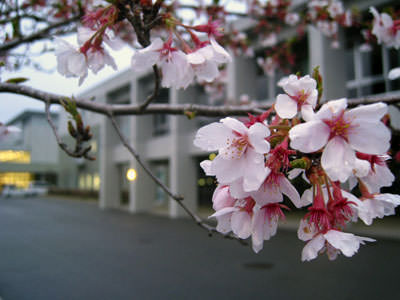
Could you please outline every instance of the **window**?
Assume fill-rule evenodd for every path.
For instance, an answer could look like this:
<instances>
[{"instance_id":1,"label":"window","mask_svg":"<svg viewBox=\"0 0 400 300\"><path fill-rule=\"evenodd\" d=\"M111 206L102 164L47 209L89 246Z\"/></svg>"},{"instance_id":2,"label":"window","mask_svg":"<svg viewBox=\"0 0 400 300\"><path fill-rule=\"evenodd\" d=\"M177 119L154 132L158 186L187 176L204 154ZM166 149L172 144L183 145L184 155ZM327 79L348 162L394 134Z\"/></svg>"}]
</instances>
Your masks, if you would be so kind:
<instances>
[{"instance_id":1,"label":"window","mask_svg":"<svg viewBox=\"0 0 400 300\"><path fill-rule=\"evenodd\" d=\"M126 104L130 103L130 85L128 84L114 90L107 94L107 101L108 103L117 104ZM115 118L118 125L121 131L125 138L129 140L130 136L130 118L127 116L119 116Z\"/></svg>"},{"instance_id":2,"label":"window","mask_svg":"<svg viewBox=\"0 0 400 300\"><path fill-rule=\"evenodd\" d=\"M32 161L31 160L30 152L24 151L7 150L4 150L0 151L0 162L3 163L13 163L28 164Z\"/></svg>"},{"instance_id":3,"label":"window","mask_svg":"<svg viewBox=\"0 0 400 300\"><path fill-rule=\"evenodd\" d=\"M4 173L0 173L0 187L4 185L14 185L18 188L26 188L30 185L28 184L33 180L33 176L31 173L25 172L8 172Z\"/></svg>"},{"instance_id":4,"label":"window","mask_svg":"<svg viewBox=\"0 0 400 300\"><path fill-rule=\"evenodd\" d=\"M163 135L169 132L169 116L165 114L157 114L153 115L153 134L154 136ZM156 103L169 103L169 90L165 88L161 88L160 91L159 95L155 101L153 102Z\"/></svg>"},{"instance_id":5,"label":"window","mask_svg":"<svg viewBox=\"0 0 400 300\"><path fill-rule=\"evenodd\" d=\"M400 80L396 80L392 81L387 78L388 73L392 68L400 66L400 52L393 49L387 49L386 47L376 46L370 51L360 51L360 44L355 44L354 46L346 51L347 85L346 83L347 97L351 98L383 93L398 90L400 89Z\"/></svg>"}]
</instances>

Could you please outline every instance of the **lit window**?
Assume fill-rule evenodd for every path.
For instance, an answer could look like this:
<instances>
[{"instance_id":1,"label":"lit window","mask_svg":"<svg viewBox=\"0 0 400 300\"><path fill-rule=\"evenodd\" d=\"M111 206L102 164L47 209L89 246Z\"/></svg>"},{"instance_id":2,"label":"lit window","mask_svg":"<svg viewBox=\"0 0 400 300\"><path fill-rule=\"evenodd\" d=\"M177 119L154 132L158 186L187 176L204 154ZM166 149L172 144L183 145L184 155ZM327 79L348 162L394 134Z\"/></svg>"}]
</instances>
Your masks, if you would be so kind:
<instances>
[{"instance_id":1,"label":"lit window","mask_svg":"<svg viewBox=\"0 0 400 300\"><path fill-rule=\"evenodd\" d=\"M79 178L79 189L85 189L85 177L84 175L80 175Z\"/></svg>"},{"instance_id":2,"label":"lit window","mask_svg":"<svg viewBox=\"0 0 400 300\"><path fill-rule=\"evenodd\" d=\"M98 149L97 142L96 140L93 140L90 142L91 150L94 154L95 153L97 152L97 147Z\"/></svg>"},{"instance_id":3,"label":"lit window","mask_svg":"<svg viewBox=\"0 0 400 300\"><path fill-rule=\"evenodd\" d=\"M29 152L25 151L4 150L3 150L1 151L0 152L0 162L7 163L26 163L26 164L31 162L31 157Z\"/></svg>"},{"instance_id":4,"label":"lit window","mask_svg":"<svg viewBox=\"0 0 400 300\"><path fill-rule=\"evenodd\" d=\"M14 185L18 188L26 188L28 187L30 182L32 181L33 177L31 173L23 172L8 172L6 173L0 173L0 186L7 185Z\"/></svg>"},{"instance_id":5,"label":"lit window","mask_svg":"<svg viewBox=\"0 0 400 300\"><path fill-rule=\"evenodd\" d=\"M93 189L95 190L99 190L100 186L100 178L98 174L97 173L94 175L93 182Z\"/></svg>"}]
</instances>

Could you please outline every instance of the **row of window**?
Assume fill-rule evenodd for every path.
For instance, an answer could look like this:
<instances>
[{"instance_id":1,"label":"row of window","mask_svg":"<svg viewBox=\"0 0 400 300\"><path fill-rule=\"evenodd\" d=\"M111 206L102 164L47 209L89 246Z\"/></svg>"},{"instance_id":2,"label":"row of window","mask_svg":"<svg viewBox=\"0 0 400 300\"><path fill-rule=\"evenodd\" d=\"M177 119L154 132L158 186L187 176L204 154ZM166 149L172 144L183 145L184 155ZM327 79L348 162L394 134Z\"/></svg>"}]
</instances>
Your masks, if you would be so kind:
<instances>
[{"instance_id":1,"label":"row of window","mask_svg":"<svg viewBox=\"0 0 400 300\"><path fill-rule=\"evenodd\" d=\"M83 173L85 174L80 174L78 178L78 185L79 189L84 190L89 190L98 191L100 188L100 177L98 173L90 174L92 173Z\"/></svg>"}]
</instances>

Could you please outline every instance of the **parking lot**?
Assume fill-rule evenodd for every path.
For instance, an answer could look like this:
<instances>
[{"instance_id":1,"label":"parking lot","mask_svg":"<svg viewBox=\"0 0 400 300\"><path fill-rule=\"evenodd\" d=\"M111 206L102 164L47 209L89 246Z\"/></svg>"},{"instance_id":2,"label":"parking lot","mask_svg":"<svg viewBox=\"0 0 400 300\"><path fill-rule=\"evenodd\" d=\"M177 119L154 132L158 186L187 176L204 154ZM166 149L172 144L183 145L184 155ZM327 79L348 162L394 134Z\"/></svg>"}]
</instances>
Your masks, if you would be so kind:
<instances>
[{"instance_id":1,"label":"parking lot","mask_svg":"<svg viewBox=\"0 0 400 300\"><path fill-rule=\"evenodd\" d=\"M400 241L385 239L362 247L357 255L350 259L342 257L331 263L325 255L309 263L301 263L300 258L303 243L297 239L295 232L280 230L275 238L265 244L265 249L258 254L254 254L250 248L220 237L208 237L206 233L188 220L175 220L149 215L133 215L126 212L113 210L101 211L94 202L53 199L48 198L0 199L0 296L3 300L36 299L238 299L400 299L398 280L400 268Z\"/></svg>"}]
</instances>

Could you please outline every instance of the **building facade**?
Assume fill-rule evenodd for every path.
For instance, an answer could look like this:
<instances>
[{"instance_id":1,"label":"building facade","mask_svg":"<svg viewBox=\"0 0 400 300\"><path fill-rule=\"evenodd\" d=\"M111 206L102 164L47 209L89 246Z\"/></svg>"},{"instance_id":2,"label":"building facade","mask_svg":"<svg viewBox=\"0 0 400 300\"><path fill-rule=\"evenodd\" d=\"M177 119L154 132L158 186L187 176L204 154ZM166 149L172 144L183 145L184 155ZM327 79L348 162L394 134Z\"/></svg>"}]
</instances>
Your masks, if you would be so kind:
<instances>
[{"instance_id":1,"label":"building facade","mask_svg":"<svg viewBox=\"0 0 400 300\"><path fill-rule=\"evenodd\" d=\"M0 189L5 185L14 185L18 188L27 188L30 182L35 181L45 181L52 185L56 185L58 181L58 164L59 150L56 140L52 138L53 134L47 122L45 113L36 111L25 111L8 122L8 125L12 125L21 129L21 133L16 135L0 145ZM51 113L53 119L56 125L58 121L58 114Z\"/></svg>"}]
</instances>

